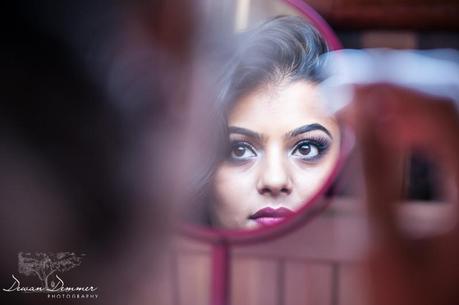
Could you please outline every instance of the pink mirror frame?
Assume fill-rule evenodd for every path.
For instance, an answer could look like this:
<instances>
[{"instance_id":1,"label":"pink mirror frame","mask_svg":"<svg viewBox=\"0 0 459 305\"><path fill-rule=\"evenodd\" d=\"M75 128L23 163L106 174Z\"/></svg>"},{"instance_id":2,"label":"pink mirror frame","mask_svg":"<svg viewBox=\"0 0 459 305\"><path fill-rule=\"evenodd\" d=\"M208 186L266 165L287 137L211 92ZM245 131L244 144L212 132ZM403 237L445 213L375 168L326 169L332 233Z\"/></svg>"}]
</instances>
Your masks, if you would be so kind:
<instances>
[{"instance_id":1,"label":"pink mirror frame","mask_svg":"<svg viewBox=\"0 0 459 305\"><path fill-rule=\"evenodd\" d=\"M324 184L313 197L309 202L305 203L303 207L292 216L273 226L262 227L250 230L236 230L214 229L196 225L184 224L180 224L180 232L185 236L213 244L242 244L253 243L276 238L285 234L303 225L315 216L324 210L328 205L328 201L323 202L319 200L322 195L333 183L343 165L352 145L352 139L344 129L339 158L335 166ZM331 50L337 50L342 48L341 43L331 28L321 16L311 7L301 0L283 0L288 4L299 11L322 35Z\"/></svg>"}]
</instances>

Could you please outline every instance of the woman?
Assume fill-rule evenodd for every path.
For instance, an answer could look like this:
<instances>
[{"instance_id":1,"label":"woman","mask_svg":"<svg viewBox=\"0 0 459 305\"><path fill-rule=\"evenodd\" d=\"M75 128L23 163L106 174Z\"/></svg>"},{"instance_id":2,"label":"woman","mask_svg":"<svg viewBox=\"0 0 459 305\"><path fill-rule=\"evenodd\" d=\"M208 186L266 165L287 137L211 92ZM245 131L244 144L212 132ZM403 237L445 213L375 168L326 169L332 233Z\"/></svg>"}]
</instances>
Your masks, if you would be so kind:
<instances>
[{"instance_id":1,"label":"woman","mask_svg":"<svg viewBox=\"0 0 459 305\"><path fill-rule=\"evenodd\" d=\"M222 141L219 146L225 148L209 173L208 188L209 221L216 227L232 229L249 228L276 223L298 209L315 195L331 172L338 157L340 137L339 127L335 119L329 115L318 94L317 85L321 80L318 71L321 55L327 51L327 46L316 30L299 17L285 16L272 19L252 31L243 34L239 46L224 73L222 90L216 107L220 112Z\"/></svg>"}]
</instances>

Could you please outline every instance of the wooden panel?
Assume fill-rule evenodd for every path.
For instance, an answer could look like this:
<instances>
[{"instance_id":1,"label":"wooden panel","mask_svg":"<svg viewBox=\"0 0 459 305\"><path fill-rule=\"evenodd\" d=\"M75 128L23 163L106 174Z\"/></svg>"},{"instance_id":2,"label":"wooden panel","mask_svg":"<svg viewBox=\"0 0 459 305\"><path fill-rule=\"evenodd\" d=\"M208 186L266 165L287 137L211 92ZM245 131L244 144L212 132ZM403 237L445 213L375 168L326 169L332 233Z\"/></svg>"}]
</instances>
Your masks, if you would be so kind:
<instances>
[{"instance_id":1,"label":"wooden panel","mask_svg":"<svg viewBox=\"0 0 459 305\"><path fill-rule=\"evenodd\" d=\"M179 304L184 305L201 305L209 303L210 273L210 257L206 255L198 255L200 254L193 255L188 254L184 255L179 255L177 265L178 292Z\"/></svg>"},{"instance_id":2,"label":"wooden panel","mask_svg":"<svg viewBox=\"0 0 459 305\"><path fill-rule=\"evenodd\" d=\"M368 232L367 225L363 211L357 202L349 199L335 199L323 213L303 227L287 235L277 239L252 245L234 247L233 252L234 255L248 255L269 258L298 259L307 259L313 261L327 262L338 261L349 261L358 260L362 254L362 250L367 244Z\"/></svg>"},{"instance_id":3,"label":"wooden panel","mask_svg":"<svg viewBox=\"0 0 459 305\"><path fill-rule=\"evenodd\" d=\"M211 246L209 242L199 240L184 236L180 236L176 235L178 236L174 236L174 246L177 252L182 253L206 254L210 255L211 251Z\"/></svg>"},{"instance_id":4,"label":"wooden panel","mask_svg":"<svg viewBox=\"0 0 459 305\"><path fill-rule=\"evenodd\" d=\"M99 298L99 302L83 302L84 300L67 299L42 301L37 301L36 295L32 295L33 298L27 304L88 304L111 304L162 305L177 305L176 298L177 291L174 283L172 270L174 261L170 259L170 254L166 248L163 254L151 257L153 264L145 262L146 257L133 254L129 251L129 257L125 255L124 259L116 262L122 264L123 260L127 263L122 265L112 264L107 265L111 270L103 268L104 275L98 279L103 279L103 283L100 287ZM19 295L12 295L15 301L13 303L3 300L2 304L17 304ZM94 264L90 268L96 272L100 272L100 269L94 270ZM82 275L87 275L92 271L86 270ZM89 278L84 277L85 281ZM21 301L20 304L26 304ZM21 277L21 285L23 284Z\"/></svg>"},{"instance_id":5,"label":"wooden panel","mask_svg":"<svg viewBox=\"0 0 459 305\"><path fill-rule=\"evenodd\" d=\"M367 291L366 283L361 265L350 265L344 265L340 266L338 292L339 305L364 305L368 304L368 301L366 293Z\"/></svg>"},{"instance_id":6,"label":"wooden panel","mask_svg":"<svg viewBox=\"0 0 459 305\"><path fill-rule=\"evenodd\" d=\"M406 49L414 49L418 47L417 35L413 32L393 31L367 31L362 33L361 42L363 48L383 48Z\"/></svg>"},{"instance_id":7,"label":"wooden panel","mask_svg":"<svg viewBox=\"0 0 459 305\"><path fill-rule=\"evenodd\" d=\"M294 305L327 305L331 304L332 298L332 280L331 265L321 264L306 264L302 262L289 262L285 263L284 300L283 304Z\"/></svg>"},{"instance_id":8,"label":"wooden panel","mask_svg":"<svg viewBox=\"0 0 459 305\"><path fill-rule=\"evenodd\" d=\"M355 200L343 198L335 200L325 212L302 228L286 236L267 242L241 246L234 246L232 250L231 275L231 304L264 304L268 305L299 304L331 304L339 298L337 288L342 284L333 282L334 271L338 265L351 261L358 261L367 240L366 234L367 230L364 211ZM182 238L177 241L177 250L182 258L179 261L179 286L180 304L207 304L209 291L210 253L208 245L188 239Z\"/></svg>"},{"instance_id":9,"label":"wooden panel","mask_svg":"<svg viewBox=\"0 0 459 305\"><path fill-rule=\"evenodd\" d=\"M320 12L328 22L338 29L365 29L369 28L388 29L432 30L459 30L459 2L456 0L443 0L439 1L431 0L321 0L320 3L315 0L303 0L309 4Z\"/></svg>"},{"instance_id":10,"label":"wooden panel","mask_svg":"<svg viewBox=\"0 0 459 305\"><path fill-rule=\"evenodd\" d=\"M236 258L233 259L231 274L231 304L271 305L279 305L279 288L278 265L275 260L270 260L254 258Z\"/></svg>"},{"instance_id":11,"label":"wooden panel","mask_svg":"<svg viewBox=\"0 0 459 305\"><path fill-rule=\"evenodd\" d=\"M403 5L409 5L413 6L420 5L435 5L440 3L445 4L449 3L450 4L454 4L456 0L441 0L443 1L435 0L335 0L335 5L340 6L348 6L346 7L355 6L366 6L370 5L377 6L385 6L392 5L390 6Z\"/></svg>"},{"instance_id":12,"label":"wooden panel","mask_svg":"<svg viewBox=\"0 0 459 305\"><path fill-rule=\"evenodd\" d=\"M163 257L159 263L158 261L157 267L154 271L149 281L141 282L136 284L142 286L138 291L138 300L135 300L136 304L151 304L152 300L154 300L154 304L161 305L176 305L176 287L174 287L173 272L173 262L169 257Z\"/></svg>"},{"instance_id":13,"label":"wooden panel","mask_svg":"<svg viewBox=\"0 0 459 305\"><path fill-rule=\"evenodd\" d=\"M421 30L455 30L459 29L459 18L457 18L459 10L459 6L455 5L438 5L434 6L420 6L416 7L408 6L383 6L353 7L340 9L336 8L325 18L337 28L368 29L366 28L383 29L398 29Z\"/></svg>"}]
</instances>

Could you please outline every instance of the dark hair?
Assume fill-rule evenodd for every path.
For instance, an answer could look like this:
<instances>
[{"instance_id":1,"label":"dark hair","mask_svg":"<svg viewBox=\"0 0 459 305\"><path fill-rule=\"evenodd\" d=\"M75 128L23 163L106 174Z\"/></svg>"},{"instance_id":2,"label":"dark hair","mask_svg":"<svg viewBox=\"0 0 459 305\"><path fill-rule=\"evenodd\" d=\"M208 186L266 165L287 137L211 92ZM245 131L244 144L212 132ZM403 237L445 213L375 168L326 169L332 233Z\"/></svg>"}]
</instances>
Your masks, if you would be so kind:
<instances>
[{"instance_id":1,"label":"dark hair","mask_svg":"<svg viewBox=\"0 0 459 305\"><path fill-rule=\"evenodd\" d=\"M320 56L328 51L327 45L316 29L302 18L294 16L280 16L265 22L253 30L242 34L233 58L228 63L223 75L219 102L225 104L232 104L243 95L262 85L269 84L277 85L284 81L294 81L302 79L319 83L321 77L318 69L321 64Z\"/></svg>"},{"instance_id":2,"label":"dark hair","mask_svg":"<svg viewBox=\"0 0 459 305\"><path fill-rule=\"evenodd\" d=\"M229 112L237 100L244 95L266 84L279 85L285 81L292 82L298 80L305 80L319 83L322 79L319 72L321 63L320 56L328 51L327 45L316 29L302 18L294 16L279 16L265 22L253 29L238 35L236 42L236 48L232 50L232 55L223 67L222 75L219 80L219 92L214 104L213 115L215 144L214 149L216 153L202 173L197 185L198 191L195 199L197 205L206 205L203 209L194 209L209 212L208 208L212 200L211 182L216 168L227 155L229 145L228 141L227 118ZM198 219L198 222L210 222L209 214L196 216L188 214L187 217L204 219Z\"/></svg>"}]
</instances>

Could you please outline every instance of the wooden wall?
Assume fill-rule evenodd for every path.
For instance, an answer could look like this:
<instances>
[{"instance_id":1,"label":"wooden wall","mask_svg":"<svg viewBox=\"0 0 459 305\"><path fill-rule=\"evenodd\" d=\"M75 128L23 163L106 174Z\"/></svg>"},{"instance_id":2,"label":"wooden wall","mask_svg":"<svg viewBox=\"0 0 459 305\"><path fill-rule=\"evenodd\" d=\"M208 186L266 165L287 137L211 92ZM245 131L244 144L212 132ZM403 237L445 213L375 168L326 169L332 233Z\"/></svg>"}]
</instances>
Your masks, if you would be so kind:
<instances>
[{"instance_id":1,"label":"wooden wall","mask_svg":"<svg viewBox=\"0 0 459 305\"><path fill-rule=\"evenodd\" d=\"M326 211L301 228L275 240L249 245L234 247L231 252L231 265L230 296L232 305L366 305L371 304L367 295L369 280L366 276L364 259L371 242L371 233L367 223L365 209L358 201L348 198L334 199ZM176 236L172 243L169 251L165 253L156 270L155 281L146 283L145 304L166 305L210 305L211 275L211 250L210 245L197 240ZM433 234L437 230L444 232L444 222L449 219L451 224L457 219L451 219L455 206L446 204L425 204L425 202L413 202L401 209L407 234Z\"/></svg>"},{"instance_id":2,"label":"wooden wall","mask_svg":"<svg viewBox=\"0 0 459 305\"><path fill-rule=\"evenodd\" d=\"M354 305L365 304L365 291L360 274L360 260L365 250L366 241L368 237L363 212L354 200L340 199L333 203L327 211L300 229L276 240L250 245L234 247L231 253L231 304L270 305L293 305L297 304L308 305ZM187 238L177 237L174 241L172 249L162 265L163 269L161 284L156 290L157 295L155 299L165 305L205 305L209 303L211 280L211 266L210 245Z\"/></svg>"},{"instance_id":3,"label":"wooden wall","mask_svg":"<svg viewBox=\"0 0 459 305\"><path fill-rule=\"evenodd\" d=\"M350 0L303 0L307 3L315 8L330 23L336 28L345 29L364 29L373 28L396 29L425 30L459 30L459 2L456 0Z\"/></svg>"}]
</instances>

